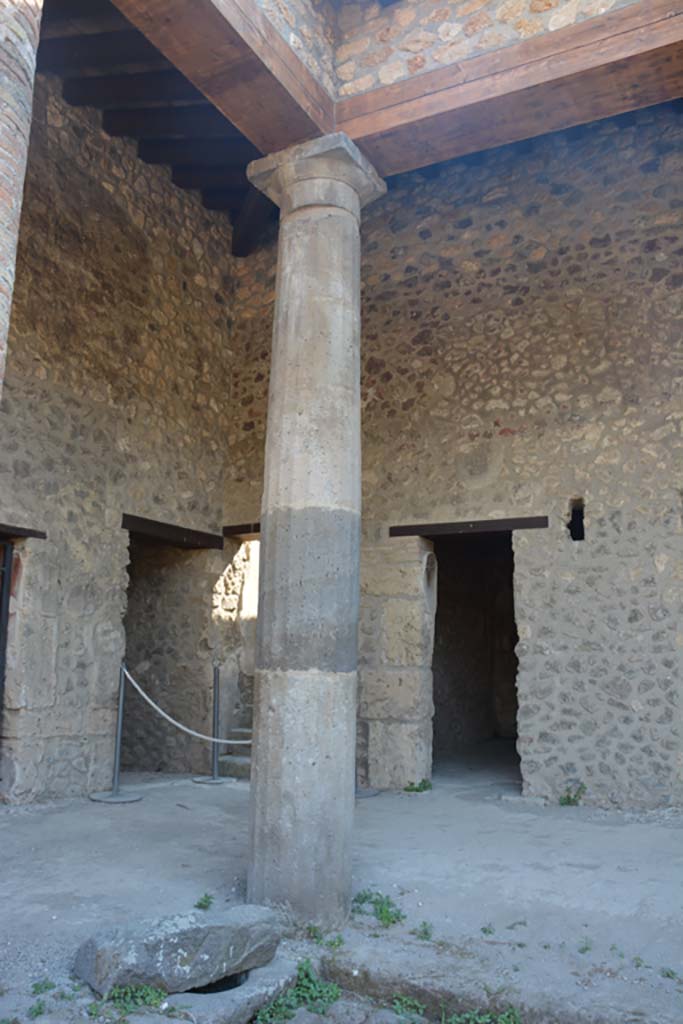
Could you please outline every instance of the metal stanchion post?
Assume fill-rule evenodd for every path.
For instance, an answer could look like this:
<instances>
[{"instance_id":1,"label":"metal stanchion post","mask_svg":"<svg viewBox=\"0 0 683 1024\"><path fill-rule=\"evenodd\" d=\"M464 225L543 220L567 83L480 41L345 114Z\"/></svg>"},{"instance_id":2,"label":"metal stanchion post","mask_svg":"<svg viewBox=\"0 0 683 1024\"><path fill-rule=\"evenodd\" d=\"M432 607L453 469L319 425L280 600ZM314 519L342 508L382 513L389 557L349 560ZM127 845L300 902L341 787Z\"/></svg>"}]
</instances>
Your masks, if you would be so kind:
<instances>
[{"instance_id":1,"label":"metal stanchion post","mask_svg":"<svg viewBox=\"0 0 683 1024\"><path fill-rule=\"evenodd\" d=\"M122 661L119 672L119 695L117 719L112 788L110 792L105 792L90 794L90 799L96 802L123 803L141 802L142 796L128 793L121 793L120 786L121 751L123 727L123 716L124 712L126 680L125 669L125 662Z\"/></svg>"},{"instance_id":2,"label":"metal stanchion post","mask_svg":"<svg viewBox=\"0 0 683 1024\"><path fill-rule=\"evenodd\" d=\"M213 673L213 738L218 740L220 728L220 671L218 666L214 664ZM197 783L206 784L223 784L226 780L220 777L219 772L219 745L216 743L212 743L212 772L211 776L206 776L196 777L192 780Z\"/></svg>"}]
</instances>

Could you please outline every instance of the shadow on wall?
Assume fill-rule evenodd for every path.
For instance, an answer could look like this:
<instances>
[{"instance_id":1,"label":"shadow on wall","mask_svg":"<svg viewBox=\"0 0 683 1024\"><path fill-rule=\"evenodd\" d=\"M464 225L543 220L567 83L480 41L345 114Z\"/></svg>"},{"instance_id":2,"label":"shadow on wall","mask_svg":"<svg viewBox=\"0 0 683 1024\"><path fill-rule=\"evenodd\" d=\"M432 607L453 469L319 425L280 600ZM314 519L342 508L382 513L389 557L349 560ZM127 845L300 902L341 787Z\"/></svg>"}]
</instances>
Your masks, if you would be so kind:
<instances>
[{"instance_id":1,"label":"shadow on wall","mask_svg":"<svg viewBox=\"0 0 683 1024\"><path fill-rule=\"evenodd\" d=\"M511 532L445 537L434 542L438 566L438 595L433 663L434 704L434 761L447 759L465 746L496 738L515 739L517 735L517 660L515 649L518 638L514 614L513 573L514 567Z\"/></svg>"}]
</instances>

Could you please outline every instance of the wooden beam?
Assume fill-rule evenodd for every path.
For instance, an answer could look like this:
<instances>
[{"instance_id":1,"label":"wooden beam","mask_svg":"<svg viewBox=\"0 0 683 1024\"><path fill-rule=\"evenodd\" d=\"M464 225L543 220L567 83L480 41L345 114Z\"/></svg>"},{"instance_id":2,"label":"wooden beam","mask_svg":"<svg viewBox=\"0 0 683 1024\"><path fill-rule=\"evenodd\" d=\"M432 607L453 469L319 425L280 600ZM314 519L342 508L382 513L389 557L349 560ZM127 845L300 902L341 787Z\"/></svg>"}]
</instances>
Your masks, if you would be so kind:
<instances>
[{"instance_id":1,"label":"wooden beam","mask_svg":"<svg viewBox=\"0 0 683 1024\"><path fill-rule=\"evenodd\" d=\"M383 175L389 175L665 101L683 96L683 10L670 0L648 0L496 52L340 102L337 106L337 127L355 140Z\"/></svg>"},{"instance_id":2,"label":"wooden beam","mask_svg":"<svg viewBox=\"0 0 683 1024\"><path fill-rule=\"evenodd\" d=\"M254 187L250 186L239 214L233 228L232 254L237 257L246 257L253 251L261 239L266 228L277 216L277 207L262 193Z\"/></svg>"},{"instance_id":3,"label":"wooden beam","mask_svg":"<svg viewBox=\"0 0 683 1024\"><path fill-rule=\"evenodd\" d=\"M67 21L97 19L108 16L115 10L109 0L45 0L42 18L42 25L51 25Z\"/></svg>"},{"instance_id":4,"label":"wooden beam","mask_svg":"<svg viewBox=\"0 0 683 1024\"><path fill-rule=\"evenodd\" d=\"M139 143L138 154L143 161L152 164L184 164L197 163L207 166L218 166L228 168L243 167L250 161L258 158L259 152L252 144L242 137L231 140L198 138L191 140L164 139L160 140L144 140Z\"/></svg>"},{"instance_id":5,"label":"wooden beam","mask_svg":"<svg viewBox=\"0 0 683 1024\"><path fill-rule=\"evenodd\" d=\"M189 139L213 137L227 139L239 137L236 129L214 108L209 104L187 108L183 107L113 110L105 111L103 115L103 128L109 134L116 137L124 136L133 138L154 139L183 138Z\"/></svg>"},{"instance_id":6,"label":"wooden beam","mask_svg":"<svg viewBox=\"0 0 683 1024\"><path fill-rule=\"evenodd\" d=\"M389 530L389 537L423 536L428 537L489 533L494 532L505 532L524 529L548 529L549 521L545 515L536 517L527 517L478 521L466 521L441 523L414 524L402 526L392 526Z\"/></svg>"},{"instance_id":7,"label":"wooden beam","mask_svg":"<svg viewBox=\"0 0 683 1024\"><path fill-rule=\"evenodd\" d=\"M130 29L130 24L118 10L107 0L46 0L44 6L41 27L42 38L53 38L83 33L108 32Z\"/></svg>"},{"instance_id":8,"label":"wooden beam","mask_svg":"<svg viewBox=\"0 0 683 1024\"><path fill-rule=\"evenodd\" d=\"M28 539L32 538L37 539L47 539L47 532L25 527L19 527L6 524L0 524L0 538L5 539Z\"/></svg>"},{"instance_id":9,"label":"wooden beam","mask_svg":"<svg viewBox=\"0 0 683 1024\"><path fill-rule=\"evenodd\" d=\"M206 209L219 212L222 211L228 212L233 215L237 215L241 209L247 192L246 188L234 188L224 188L206 189L202 191L202 203Z\"/></svg>"},{"instance_id":10,"label":"wooden beam","mask_svg":"<svg viewBox=\"0 0 683 1024\"><path fill-rule=\"evenodd\" d=\"M134 536L147 539L177 547L192 549L210 549L223 550L223 534L215 534L157 521L133 515L123 514L122 518L121 527Z\"/></svg>"},{"instance_id":11,"label":"wooden beam","mask_svg":"<svg viewBox=\"0 0 683 1024\"><path fill-rule=\"evenodd\" d=\"M38 49L37 66L40 71L73 75L80 71L144 66L148 68L169 68L169 63L147 39L137 31L131 29L124 31L43 39Z\"/></svg>"},{"instance_id":12,"label":"wooden beam","mask_svg":"<svg viewBox=\"0 0 683 1024\"><path fill-rule=\"evenodd\" d=\"M252 523L240 524L223 527L223 536L228 538L237 539L243 541L257 539L260 537L260 522Z\"/></svg>"},{"instance_id":13,"label":"wooden beam","mask_svg":"<svg viewBox=\"0 0 683 1024\"><path fill-rule=\"evenodd\" d=\"M248 186L245 167L231 169L220 166L208 166L199 164L195 165L175 166L172 170L172 179L174 184L181 188L195 190L236 188L246 190Z\"/></svg>"},{"instance_id":14,"label":"wooden beam","mask_svg":"<svg viewBox=\"0 0 683 1024\"><path fill-rule=\"evenodd\" d=\"M253 0L114 0L120 11L147 36L172 63L189 78L216 107L251 140L261 152L268 153L334 129L334 107L331 99ZM237 58L243 62L236 67Z\"/></svg>"},{"instance_id":15,"label":"wooden beam","mask_svg":"<svg viewBox=\"0 0 683 1024\"><path fill-rule=\"evenodd\" d=\"M92 106L104 109L141 106L146 107L156 104L191 103L205 103L205 97L181 74L176 69L156 72L86 77L65 80L63 84L64 99L70 104L76 106Z\"/></svg>"}]
</instances>

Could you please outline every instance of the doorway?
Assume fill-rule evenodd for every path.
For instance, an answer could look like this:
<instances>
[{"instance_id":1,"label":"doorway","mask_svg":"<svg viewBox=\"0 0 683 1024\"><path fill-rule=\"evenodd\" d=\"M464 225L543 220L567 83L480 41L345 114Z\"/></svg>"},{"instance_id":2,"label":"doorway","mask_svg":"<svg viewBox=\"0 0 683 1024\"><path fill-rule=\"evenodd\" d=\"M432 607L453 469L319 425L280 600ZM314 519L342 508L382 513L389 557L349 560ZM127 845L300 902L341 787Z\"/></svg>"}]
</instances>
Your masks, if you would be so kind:
<instances>
[{"instance_id":1,"label":"doorway","mask_svg":"<svg viewBox=\"0 0 683 1024\"><path fill-rule=\"evenodd\" d=\"M438 564L438 591L433 662L433 687L435 710L433 730L434 769L488 783L521 783L519 760L516 749L518 704L516 680L518 664L515 649L518 639L514 610L513 572L514 566L511 531L434 537L434 548Z\"/></svg>"},{"instance_id":2,"label":"doorway","mask_svg":"<svg viewBox=\"0 0 683 1024\"><path fill-rule=\"evenodd\" d=\"M4 703L4 689L6 669L6 661L8 637L13 551L12 542L0 539L0 720Z\"/></svg>"}]
</instances>

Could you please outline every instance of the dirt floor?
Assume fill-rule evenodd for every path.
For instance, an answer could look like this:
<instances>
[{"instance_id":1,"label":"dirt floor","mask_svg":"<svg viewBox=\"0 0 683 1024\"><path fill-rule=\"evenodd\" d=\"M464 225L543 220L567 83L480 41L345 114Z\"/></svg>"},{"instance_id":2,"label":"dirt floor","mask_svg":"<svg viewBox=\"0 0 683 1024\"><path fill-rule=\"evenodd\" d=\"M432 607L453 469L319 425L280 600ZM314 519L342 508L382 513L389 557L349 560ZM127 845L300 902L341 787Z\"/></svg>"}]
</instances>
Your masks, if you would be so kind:
<instances>
[{"instance_id":1,"label":"dirt floor","mask_svg":"<svg viewBox=\"0 0 683 1024\"><path fill-rule=\"evenodd\" d=\"M483 747L475 754L437 769L431 793L388 793L357 801L354 892L370 889L391 897L406 919L385 929L369 914L357 913L338 942L331 935L310 944L311 950L326 957L327 969L347 987L374 995L387 1005L403 993L427 1002L429 1010L511 1005L520 1008L524 1024L567 1021L624 1024L681 1024L683 1020L683 812L617 813L578 807L542 806L521 798L515 764ZM247 845L248 783L232 781L217 787L195 785L186 777L128 778L144 797L141 803L114 806L81 800L30 808L0 808L0 1018L22 1020L35 1001L30 986L45 979L58 987L42 996L55 1021L68 1019L54 1002L54 991L68 991L71 964L77 944L99 927L187 910L206 891L227 902L243 901Z\"/></svg>"}]
</instances>

